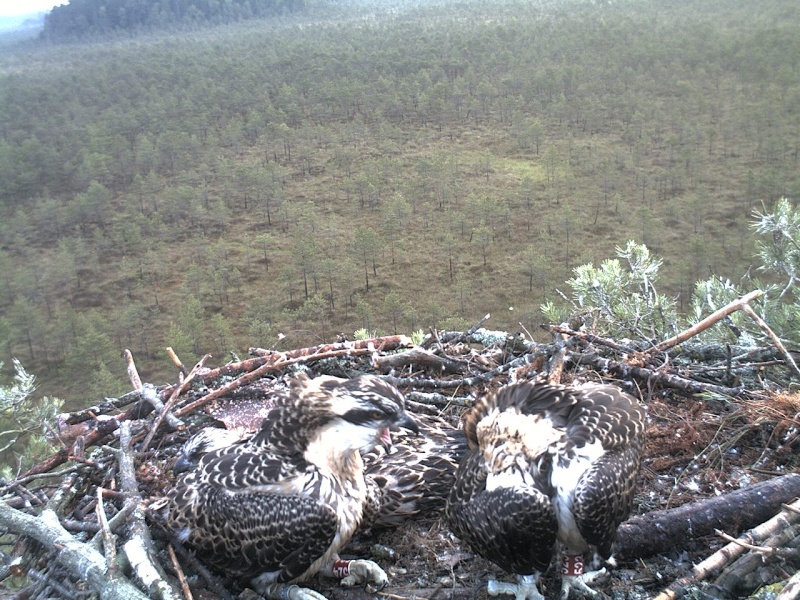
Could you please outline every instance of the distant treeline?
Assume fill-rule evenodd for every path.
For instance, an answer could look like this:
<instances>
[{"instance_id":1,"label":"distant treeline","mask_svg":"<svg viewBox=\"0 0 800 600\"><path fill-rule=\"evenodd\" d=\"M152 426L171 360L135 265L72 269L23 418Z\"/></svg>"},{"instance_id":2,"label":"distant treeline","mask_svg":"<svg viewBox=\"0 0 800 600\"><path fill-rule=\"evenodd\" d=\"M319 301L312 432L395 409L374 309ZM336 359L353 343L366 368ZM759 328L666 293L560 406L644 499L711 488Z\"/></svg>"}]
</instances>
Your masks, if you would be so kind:
<instances>
[{"instance_id":1,"label":"distant treeline","mask_svg":"<svg viewBox=\"0 0 800 600\"><path fill-rule=\"evenodd\" d=\"M178 27L222 24L254 18L289 14L304 10L307 6L307 0L87 0L70 0L69 4L57 6L46 17L42 37L54 41L72 41L94 36Z\"/></svg>"}]
</instances>

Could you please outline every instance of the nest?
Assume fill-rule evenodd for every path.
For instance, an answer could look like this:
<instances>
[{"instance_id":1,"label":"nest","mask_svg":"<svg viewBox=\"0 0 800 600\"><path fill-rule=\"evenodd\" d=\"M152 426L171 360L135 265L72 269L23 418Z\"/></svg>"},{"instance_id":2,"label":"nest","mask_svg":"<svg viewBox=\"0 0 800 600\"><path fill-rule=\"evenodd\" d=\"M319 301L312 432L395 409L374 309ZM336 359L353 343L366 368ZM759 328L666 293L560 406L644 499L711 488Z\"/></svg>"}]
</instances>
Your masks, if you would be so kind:
<instances>
[{"instance_id":1,"label":"nest","mask_svg":"<svg viewBox=\"0 0 800 600\"><path fill-rule=\"evenodd\" d=\"M62 449L1 488L0 525L5 531L0 573L4 592L19 598L254 598L254 592L207 569L149 519L148 509L173 483L172 465L185 441L200 428L211 425L251 432L266 414L265 399L294 371L350 377L363 373L377 373L405 393L410 411L440 415L454 424L475 399L513 380L536 379L565 383L590 381L614 383L639 399L648 410L647 442L633 515L618 532L620 566L594 588L614 598L677 597L689 590L712 590L714 597L743 595L764 584L787 579L797 567L794 512L780 507L800 494L800 475L796 475L800 397L783 392L796 367L782 347L741 348L688 345L625 344L561 327L549 327L554 341L538 344L524 335L485 330L482 321L466 332L432 332L417 346L404 336L390 336L281 352L252 349L250 358L207 369L208 356L189 371L172 355L180 371L179 382L162 388L141 383L129 355L129 372L134 391L80 411L60 415L58 437ZM390 576L390 586L382 594L392 598L469 598L486 595L480 587L488 575L507 576L460 545L438 514L428 514L395 528L356 535L345 552L379 561ZM365 597L364 590L345 590L320 576L309 584L329 598ZM558 573L547 572L542 579L549 596L558 593ZM695 517L701 503L715 516L705 521ZM704 558L711 563L706 572L691 566ZM679 527L694 526L690 534Z\"/></svg>"}]
</instances>

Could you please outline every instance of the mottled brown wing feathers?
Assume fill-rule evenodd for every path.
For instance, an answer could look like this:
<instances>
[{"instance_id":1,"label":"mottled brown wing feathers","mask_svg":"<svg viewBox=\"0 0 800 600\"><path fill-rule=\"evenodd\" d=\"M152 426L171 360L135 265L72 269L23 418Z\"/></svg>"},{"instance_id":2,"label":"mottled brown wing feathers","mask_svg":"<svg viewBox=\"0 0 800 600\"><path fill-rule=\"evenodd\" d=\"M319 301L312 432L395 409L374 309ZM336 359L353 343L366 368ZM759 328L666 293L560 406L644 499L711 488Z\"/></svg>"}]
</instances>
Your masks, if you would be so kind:
<instances>
[{"instance_id":1,"label":"mottled brown wing feathers","mask_svg":"<svg viewBox=\"0 0 800 600\"><path fill-rule=\"evenodd\" d=\"M532 488L521 490L501 488L490 491L485 490L486 474L480 453L470 452L461 463L447 506L448 522L456 535L469 544L473 551L511 573L528 574L546 569L551 559L557 533L557 523L554 508L549 498L540 491Z\"/></svg>"},{"instance_id":2,"label":"mottled brown wing feathers","mask_svg":"<svg viewBox=\"0 0 800 600\"><path fill-rule=\"evenodd\" d=\"M577 526L587 543L594 545L603 558L610 556L618 525L627 518L631 511L639 465L639 450L632 446L612 451L601 457L583 477L576 488L573 512Z\"/></svg>"},{"instance_id":3,"label":"mottled brown wing feathers","mask_svg":"<svg viewBox=\"0 0 800 600\"><path fill-rule=\"evenodd\" d=\"M571 490L564 490L572 475L559 475L558 489L571 495L572 513L580 535L603 555L608 556L618 526L630 513L645 431L645 412L632 397L609 385L571 387L524 382L509 385L478 401L464 417L464 428L469 451L459 466L454 487L448 499L447 516L452 529L478 553L510 572L526 575L533 568L546 569L559 524L554 506L556 484L548 479L578 456L589 466ZM487 465L488 458L497 461L497 447L507 452L528 443L525 438L506 440L503 436L514 429L481 425L482 430L492 434L478 439L479 424L500 422L497 415L538 415L543 420L531 420L531 428L544 426L543 434L552 436L546 445L533 451L528 448L519 460L504 460L502 469L520 469L519 465L527 464L525 477L505 475L487 491L488 471L499 467ZM539 548L534 554L524 546L526 538L529 546ZM541 439L537 432L530 441Z\"/></svg>"},{"instance_id":4,"label":"mottled brown wing feathers","mask_svg":"<svg viewBox=\"0 0 800 600\"><path fill-rule=\"evenodd\" d=\"M367 480L373 487L372 493L377 499L373 507L368 507L364 519L363 529L396 526L408 518L417 515L432 515L444 509L445 503L454 483L457 466L467 449L464 433L441 419L426 415L415 415L420 430L418 434L400 432L395 436L395 447L388 454L381 446L364 456Z\"/></svg>"},{"instance_id":5,"label":"mottled brown wing feathers","mask_svg":"<svg viewBox=\"0 0 800 600\"><path fill-rule=\"evenodd\" d=\"M234 577L253 577L264 572L278 572L277 581L286 582L300 576L330 546L336 531L338 519L333 510L310 499L294 496L247 492L233 494L221 488L206 486L197 491L185 488L176 491L177 503L171 514L171 526L177 531L188 527L188 542L195 550L198 558ZM191 502L179 502L183 494L200 494Z\"/></svg>"}]
</instances>

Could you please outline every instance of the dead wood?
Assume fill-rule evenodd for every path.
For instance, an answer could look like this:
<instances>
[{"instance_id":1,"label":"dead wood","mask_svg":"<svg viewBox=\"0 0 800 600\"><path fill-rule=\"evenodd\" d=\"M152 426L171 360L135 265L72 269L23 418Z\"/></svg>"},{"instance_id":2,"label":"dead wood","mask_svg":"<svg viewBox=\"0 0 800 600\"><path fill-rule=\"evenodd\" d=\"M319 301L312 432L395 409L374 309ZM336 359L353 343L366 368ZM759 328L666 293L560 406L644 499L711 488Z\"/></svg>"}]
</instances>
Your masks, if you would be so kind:
<instances>
[{"instance_id":1,"label":"dead wood","mask_svg":"<svg viewBox=\"0 0 800 600\"><path fill-rule=\"evenodd\" d=\"M374 354L372 363L375 369L381 372L386 372L392 369L399 369L409 366L431 370L435 373L455 374L462 373L469 367L463 363L449 358L442 357L419 347L414 347L407 351L394 354L384 355Z\"/></svg>"},{"instance_id":2,"label":"dead wood","mask_svg":"<svg viewBox=\"0 0 800 600\"><path fill-rule=\"evenodd\" d=\"M748 552L738 558L721 573L714 581L711 587L721 596L726 595L731 598L738 597L759 587L761 583L752 581L757 577L762 578L763 573L757 575L757 571L768 569L775 571L783 571L787 566L791 568L796 566L800 541L798 527L794 526L789 528L780 530L774 534L766 538L760 546L745 544L726 535L722 535L724 539L743 545ZM777 581L782 579L782 573L776 573L773 579ZM770 561L774 557L781 559Z\"/></svg>"},{"instance_id":3,"label":"dead wood","mask_svg":"<svg viewBox=\"0 0 800 600\"><path fill-rule=\"evenodd\" d=\"M267 362L281 362L293 359L304 358L318 360L325 355L334 352L353 350L372 350L382 352L386 352L413 345L410 338L404 335L392 335L362 340L339 342L279 352L259 349L251 349L250 352L264 355L236 363L230 363L218 369L212 369L198 377L203 382L225 376L232 376L251 371Z\"/></svg>"},{"instance_id":4,"label":"dead wood","mask_svg":"<svg viewBox=\"0 0 800 600\"><path fill-rule=\"evenodd\" d=\"M652 350L662 352L678 345L710 327L732 313L741 309L753 300L763 295L763 291L759 290L754 290L719 309L693 326L675 336L656 345Z\"/></svg>"},{"instance_id":5,"label":"dead wood","mask_svg":"<svg viewBox=\"0 0 800 600\"><path fill-rule=\"evenodd\" d=\"M796 376L800 376L800 370L791 355L787 350L778 336L772 330L764 320L760 318L750 306L746 303L742 305L742 309L768 336L773 342L778 351L784 359L792 371Z\"/></svg>"},{"instance_id":6,"label":"dead wood","mask_svg":"<svg viewBox=\"0 0 800 600\"><path fill-rule=\"evenodd\" d=\"M102 415L122 408L142 399L140 390L134 390L123 395L118 398L107 398L102 402L78 411L59 414L59 429L62 430L68 425L80 423L96 418L98 415Z\"/></svg>"},{"instance_id":7,"label":"dead wood","mask_svg":"<svg viewBox=\"0 0 800 600\"><path fill-rule=\"evenodd\" d=\"M776 596L775 600L795 600L800 597L800 571L797 571L789 580L781 592Z\"/></svg>"},{"instance_id":8,"label":"dead wood","mask_svg":"<svg viewBox=\"0 0 800 600\"><path fill-rule=\"evenodd\" d=\"M628 345L621 344L613 340L584 332L575 331L562 325L542 326L554 334L560 334L570 338L576 338L589 344L598 344L604 346L621 353L633 354L636 350L632 347Z\"/></svg>"},{"instance_id":9,"label":"dead wood","mask_svg":"<svg viewBox=\"0 0 800 600\"><path fill-rule=\"evenodd\" d=\"M799 514L791 510L783 510L772 518L743 535L739 539L742 543L736 541L728 544L700 563L694 566L689 574L675 581L665 590L654 599L656 600L673 600L682 596L688 587L697 583L717 573L747 550L747 546L760 542L782 529L789 528L800 518ZM800 501L797 501L790 506L794 508L800 508Z\"/></svg>"},{"instance_id":10,"label":"dead wood","mask_svg":"<svg viewBox=\"0 0 800 600\"><path fill-rule=\"evenodd\" d=\"M119 575L113 576L108 574L105 558L88 544L79 542L61 526L54 511L47 509L35 517L11 508L4 502L0 501L0 522L9 532L29 536L48 547L58 549L54 559L74 574L79 581L85 581L104 600L144 600L148 598L127 580Z\"/></svg>"},{"instance_id":11,"label":"dead wood","mask_svg":"<svg viewBox=\"0 0 800 600\"><path fill-rule=\"evenodd\" d=\"M782 506L800 495L800 474L794 473L774 478L730 493L683 505L677 508L651 512L631 518L620 526L617 535L617 555L624 559L641 558L682 549L693 540L714 534L715 530L737 533L753 527L771 518L780 511Z\"/></svg>"},{"instance_id":12,"label":"dead wood","mask_svg":"<svg viewBox=\"0 0 800 600\"><path fill-rule=\"evenodd\" d=\"M101 419L97 418L91 421L83 423L83 433L79 434L83 439L83 447L88 447L96 444L119 428L120 423L133 419L145 418L154 408L147 402L141 399L137 404L126 411L116 416ZM72 450L75 444L74 440L71 445L67 445L50 457L30 468L22 477L26 477L50 471L70 459L73 455Z\"/></svg>"},{"instance_id":13,"label":"dead wood","mask_svg":"<svg viewBox=\"0 0 800 600\"><path fill-rule=\"evenodd\" d=\"M390 589L379 592L378 597L387 600L475 600L480 590L458 585L442 585L435 587L424 588L416 587L402 587L394 586L390 584ZM324 594L332 600L375 600L376 595L361 589L331 588L323 589Z\"/></svg>"},{"instance_id":14,"label":"dead wood","mask_svg":"<svg viewBox=\"0 0 800 600\"><path fill-rule=\"evenodd\" d=\"M206 361L212 357L207 353L193 368L191 372L186 376L180 385L175 387L167 402L160 409L154 405L158 412L157 416L153 424L142 445L142 451L147 450L160 425L165 418L169 424L174 429L183 428L183 422L170 412L177 401L180 394L189 389L194 378L201 369L203 369ZM145 394L145 397L156 397L155 393Z\"/></svg>"},{"instance_id":15,"label":"dead wood","mask_svg":"<svg viewBox=\"0 0 800 600\"><path fill-rule=\"evenodd\" d=\"M642 367L635 366L603 357L595 353L582 353L572 352L571 359L577 364L590 366L602 373L607 373L619 379L635 379L647 383L660 385L677 389L690 394L709 392L732 397L738 396L745 392L744 386L730 387L697 381L664 371L657 371Z\"/></svg>"},{"instance_id":16,"label":"dead wood","mask_svg":"<svg viewBox=\"0 0 800 600\"><path fill-rule=\"evenodd\" d=\"M120 428L120 447L118 461L121 487L126 496L125 505L131 505L132 517L129 521L130 536L123 546L125 554L134 572L149 596L165 600L178 600L180 595L167 581L163 569L156 558L156 552L150 532L145 520L143 502L136 479L132 452L130 422L122 422Z\"/></svg>"},{"instance_id":17,"label":"dead wood","mask_svg":"<svg viewBox=\"0 0 800 600\"><path fill-rule=\"evenodd\" d=\"M440 344L449 343L454 343L466 341L471 341L472 336L481 328L484 323L490 319L491 315L488 313L477 322L464 332L442 332L436 335L432 335L426 338L421 345L425 349L429 348L431 344L435 342Z\"/></svg>"}]
</instances>

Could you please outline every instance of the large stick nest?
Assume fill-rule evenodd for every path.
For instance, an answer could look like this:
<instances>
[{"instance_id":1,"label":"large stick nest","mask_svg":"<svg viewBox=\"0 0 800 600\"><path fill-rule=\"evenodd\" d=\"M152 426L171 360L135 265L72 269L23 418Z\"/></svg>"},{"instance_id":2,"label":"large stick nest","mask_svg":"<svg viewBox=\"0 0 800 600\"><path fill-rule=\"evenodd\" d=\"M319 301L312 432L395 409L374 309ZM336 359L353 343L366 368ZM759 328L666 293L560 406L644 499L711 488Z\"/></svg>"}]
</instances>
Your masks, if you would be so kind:
<instances>
[{"instance_id":1,"label":"large stick nest","mask_svg":"<svg viewBox=\"0 0 800 600\"><path fill-rule=\"evenodd\" d=\"M401 335L280 352L251 349L251 358L212 369L205 366L208 356L188 371L173 354L179 372L177 384L160 388L139 382L132 359L128 362L134 392L61 417L57 440L62 450L1 487L0 520L6 544L0 558L1 592L19 598L212 598L252 597L252 592L201 565L147 517L147 505L164 494L174 480L171 467L183 443L201 427L212 425L250 431L266 415L263 400L295 370L349 377L362 373L377 373L404 391L411 411L437 414L457 426L461 413L479 397L513 380L537 378L564 383L589 381L614 383L639 399L648 411L648 437L633 514L618 534L619 567L593 586L613 598L678 597L690 589L694 595L741 597L766 584L787 580L798 566L793 512L780 507L800 494L800 476L793 475L798 463L800 397L784 392L795 367L783 347L737 348L684 344L670 347L624 344L559 327L551 327L552 343L534 343L522 335L480 329L482 322L465 332L432 332L420 346ZM486 598L484 583L488 576L509 577L461 546L438 514L429 514L395 528L355 536L345 553L377 560L390 575L390 586L380 594L393 598ZM320 576L310 584L331 599L364 597L364 590L344 590ZM548 598L558 595L558 575L552 568L542 579ZM793 581L782 594L793 598ZM754 527L747 537L731 541ZM779 514L780 524L767 520Z\"/></svg>"}]
</instances>

